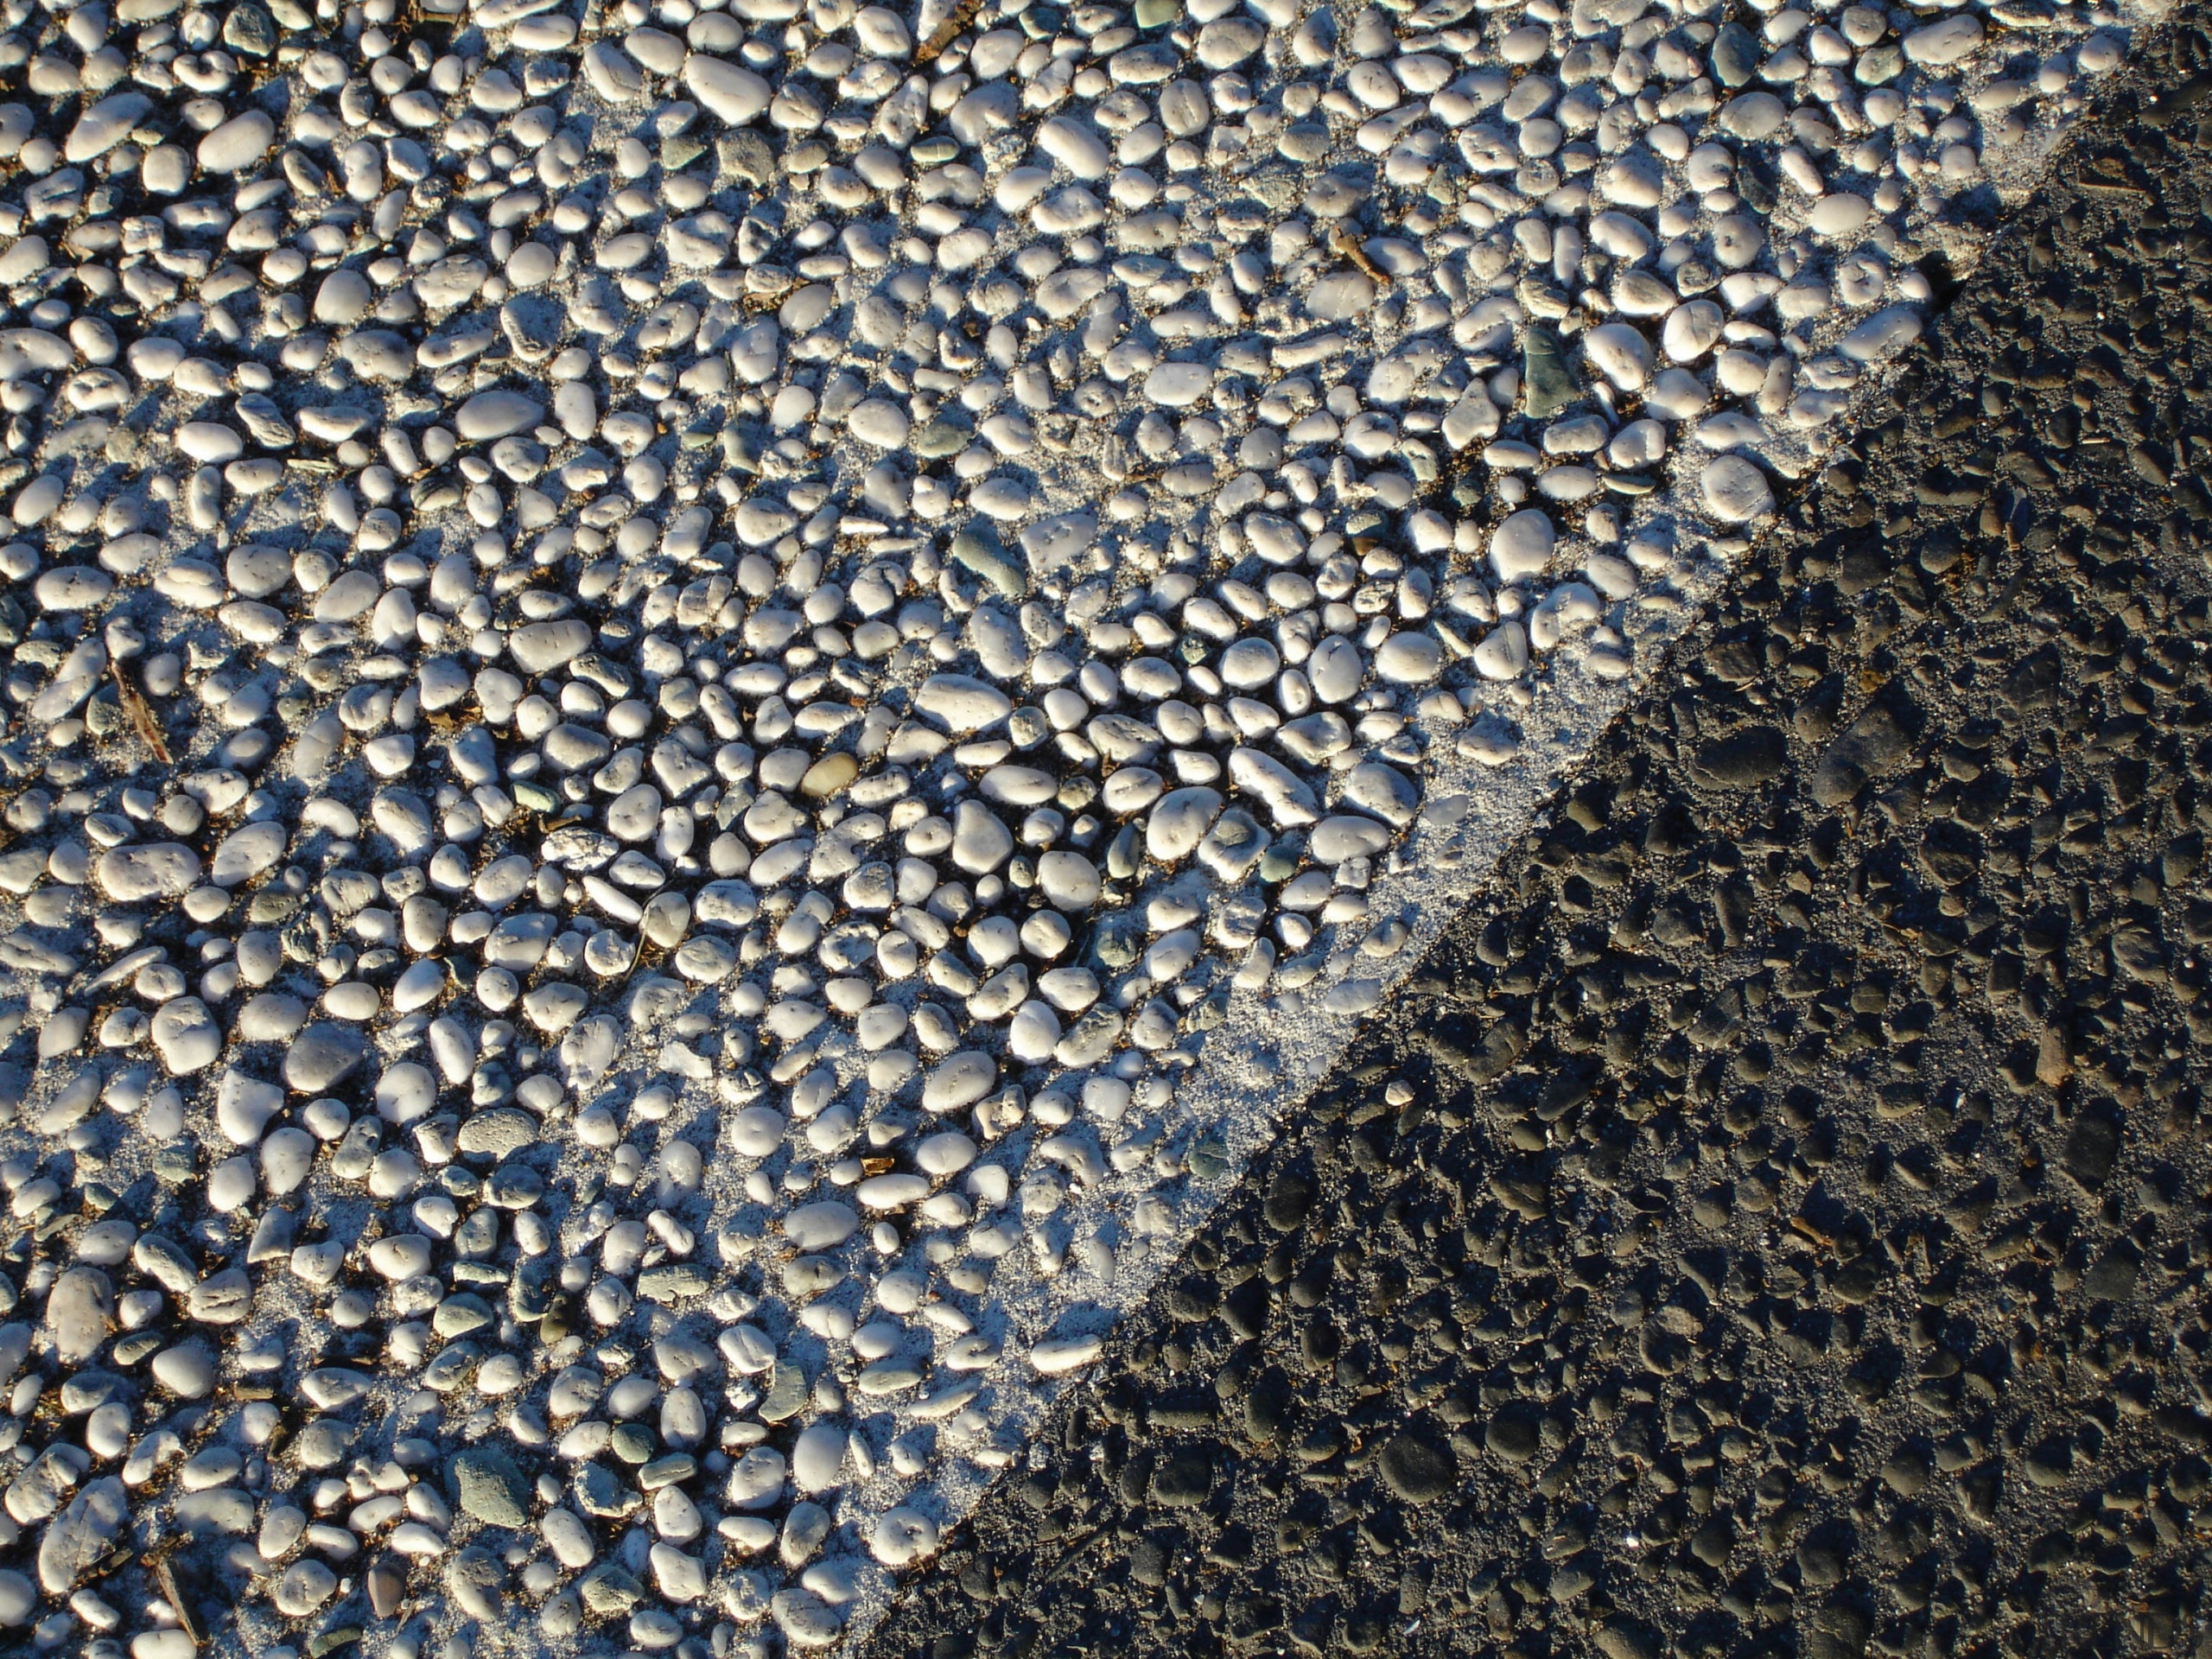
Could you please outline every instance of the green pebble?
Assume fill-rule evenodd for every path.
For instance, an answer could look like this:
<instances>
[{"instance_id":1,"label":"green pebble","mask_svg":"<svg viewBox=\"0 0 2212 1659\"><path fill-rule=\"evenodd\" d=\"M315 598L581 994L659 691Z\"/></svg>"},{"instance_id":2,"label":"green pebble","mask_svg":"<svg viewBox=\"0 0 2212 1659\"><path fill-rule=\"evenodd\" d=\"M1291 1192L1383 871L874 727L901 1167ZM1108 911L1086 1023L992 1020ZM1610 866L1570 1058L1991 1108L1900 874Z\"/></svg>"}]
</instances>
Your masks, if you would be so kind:
<instances>
[{"instance_id":1,"label":"green pebble","mask_svg":"<svg viewBox=\"0 0 2212 1659\"><path fill-rule=\"evenodd\" d=\"M529 1481L512 1459L493 1447L474 1447L459 1453L450 1465L455 1500L465 1512L489 1525L516 1529L527 1525L531 1490Z\"/></svg>"},{"instance_id":2,"label":"green pebble","mask_svg":"<svg viewBox=\"0 0 2212 1659\"><path fill-rule=\"evenodd\" d=\"M952 560L988 582L1004 597L1016 600L1028 590L1028 570L1004 551L995 535L988 528L972 525L955 537L949 550Z\"/></svg>"},{"instance_id":3,"label":"green pebble","mask_svg":"<svg viewBox=\"0 0 2212 1659\"><path fill-rule=\"evenodd\" d=\"M651 1491L691 1478L697 1471L697 1461L688 1453L678 1452L648 1462L640 1469L639 1481L641 1490Z\"/></svg>"},{"instance_id":4,"label":"green pebble","mask_svg":"<svg viewBox=\"0 0 2212 1659\"><path fill-rule=\"evenodd\" d=\"M1580 392L1567 366L1565 351L1556 333L1549 326L1539 323L1528 327L1523 341L1524 413L1532 420L1547 419L1573 404Z\"/></svg>"}]
</instances>

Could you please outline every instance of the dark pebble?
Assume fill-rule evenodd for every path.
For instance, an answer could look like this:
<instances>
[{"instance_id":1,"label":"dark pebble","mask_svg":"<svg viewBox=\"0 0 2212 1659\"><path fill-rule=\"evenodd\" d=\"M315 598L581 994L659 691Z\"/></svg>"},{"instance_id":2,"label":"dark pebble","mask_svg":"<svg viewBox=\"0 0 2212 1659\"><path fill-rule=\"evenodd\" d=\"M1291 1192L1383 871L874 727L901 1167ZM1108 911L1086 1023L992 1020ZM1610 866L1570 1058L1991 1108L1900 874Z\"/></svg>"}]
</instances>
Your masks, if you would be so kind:
<instances>
[{"instance_id":1,"label":"dark pebble","mask_svg":"<svg viewBox=\"0 0 2212 1659\"><path fill-rule=\"evenodd\" d=\"M1541 1418L1532 1408L1516 1405L1503 1408L1491 1417L1484 1431L1484 1446L1492 1454L1509 1463L1523 1463L1534 1458L1541 1446Z\"/></svg>"},{"instance_id":2,"label":"dark pebble","mask_svg":"<svg viewBox=\"0 0 2212 1659\"><path fill-rule=\"evenodd\" d=\"M1206 1448L1185 1446L1169 1453L1154 1467L1151 1482L1151 1497L1154 1502L1168 1508L1192 1507L1204 1503L1211 1490L1215 1471L1212 1458Z\"/></svg>"},{"instance_id":3,"label":"dark pebble","mask_svg":"<svg viewBox=\"0 0 2212 1659\"><path fill-rule=\"evenodd\" d=\"M1382 1450L1377 1459L1377 1468L1384 1483L1398 1497L1416 1504L1430 1503L1452 1491L1456 1478L1455 1462L1450 1450L1411 1432L1399 1433Z\"/></svg>"},{"instance_id":4,"label":"dark pebble","mask_svg":"<svg viewBox=\"0 0 2212 1659\"><path fill-rule=\"evenodd\" d=\"M1695 757L1693 769L1700 782L1712 787L1737 791L1754 790L1780 775L1787 763L1787 747L1780 730L1770 726L1754 726L1700 747Z\"/></svg>"},{"instance_id":5,"label":"dark pebble","mask_svg":"<svg viewBox=\"0 0 2212 1659\"><path fill-rule=\"evenodd\" d=\"M1313 1197L1313 1185L1303 1177L1294 1173L1286 1172L1278 1175L1271 1185L1265 1201L1264 1214L1268 1225L1279 1233L1291 1233L1303 1224L1310 1211Z\"/></svg>"}]
</instances>

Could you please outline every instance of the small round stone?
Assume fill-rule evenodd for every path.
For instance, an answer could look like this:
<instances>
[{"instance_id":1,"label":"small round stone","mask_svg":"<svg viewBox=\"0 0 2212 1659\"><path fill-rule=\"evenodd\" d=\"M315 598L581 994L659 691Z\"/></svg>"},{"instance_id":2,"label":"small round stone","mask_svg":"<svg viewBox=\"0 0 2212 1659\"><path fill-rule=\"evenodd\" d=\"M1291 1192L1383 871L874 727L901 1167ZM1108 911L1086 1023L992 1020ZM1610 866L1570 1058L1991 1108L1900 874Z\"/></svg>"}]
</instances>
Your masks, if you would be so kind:
<instances>
[{"instance_id":1,"label":"small round stone","mask_svg":"<svg viewBox=\"0 0 2212 1659\"><path fill-rule=\"evenodd\" d=\"M1376 1464L1385 1484L1399 1497L1411 1503L1426 1504L1448 1495L1457 1482L1452 1452L1421 1434L1409 1432L1397 1434L1384 1446Z\"/></svg>"},{"instance_id":2,"label":"small round stone","mask_svg":"<svg viewBox=\"0 0 2212 1659\"><path fill-rule=\"evenodd\" d=\"M1525 509L1510 515L1491 534L1489 551L1491 566L1500 582L1516 582L1540 573L1549 562L1554 543L1554 531L1549 517L1537 509Z\"/></svg>"},{"instance_id":3,"label":"small round stone","mask_svg":"<svg viewBox=\"0 0 2212 1659\"><path fill-rule=\"evenodd\" d=\"M1707 463L1700 477L1700 495L1707 509L1715 518L1730 524L1748 523L1772 512L1776 502L1764 474L1750 461L1737 454L1723 454Z\"/></svg>"},{"instance_id":4,"label":"small round stone","mask_svg":"<svg viewBox=\"0 0 2212 1659\"><path fill-rule=\"evenodd\" d=\"M207 172L219 175L237 173L256 164L274 144L276 134L276 124L270 115L257 110L235 116L207 133L199 144L197 156L200 166Z\"/></svg>"}]
</instances>

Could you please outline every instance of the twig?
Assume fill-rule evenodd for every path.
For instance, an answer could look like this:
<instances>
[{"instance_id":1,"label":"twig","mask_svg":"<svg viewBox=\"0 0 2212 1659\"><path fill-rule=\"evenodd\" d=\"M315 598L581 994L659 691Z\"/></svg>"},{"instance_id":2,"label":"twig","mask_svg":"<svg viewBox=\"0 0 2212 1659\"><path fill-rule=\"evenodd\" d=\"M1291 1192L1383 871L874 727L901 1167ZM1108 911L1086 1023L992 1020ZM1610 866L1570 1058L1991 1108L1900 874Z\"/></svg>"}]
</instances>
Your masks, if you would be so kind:
<instances>
[{"instance_id":1,"label":"twig","mask_svg":"<svg viewBox=\"0 0 2212 1659\"><path fill-rule=\"evenodd\" d=\"M158 1587L177 1619L181 1629L195 1648L204 1643L204 1638L179 1590L168 1556L156 1556L150 1563Z\"/></svg>"},{"instance_id":2,"label":"twig","mask_svg":"<svg viewBox=\"0 0 2212 1659\"><path fill-rule=\"evenodd\" d=\"M149 704L126 677L119 662L111 661L111 675L117 688L119 700L137 734L163 765L174 764Z\"/></svg>"},{"instance_id":3,"label":"twig","mask_svg":"<svg viewBox=\"0 0 2212 1659\"><path fill-rule=\"evenodd\" d=\"M1393 277L1372 262L1357 239L1340 225L1332 233L1331 245L1334 251L1351 262L1366 275L1384 287L1393 286Z\"/></svg>"},{"instance_id":4,"label":"twig","mask_svg":"<svg viewBox=\"0 0 2212 1659\"><path fill-rule=\"evenodd\" d=\"M947 49L982 10L982 0L959 0L951 13L932 31L916 54L914 60L918 67L930 63Z\"/></svg>"},{"instance_id":5,"label":"twig","mask_svg":"<svg viewBox=\"0 0 2212 1659\"><path fill-rule=\"evenodd\" d=\"M1792 1216L1789 1224L1791 1230L1821 1249L1832 1248L1836 1240L1802 1215Z\"/></svg>"}]
</instances>

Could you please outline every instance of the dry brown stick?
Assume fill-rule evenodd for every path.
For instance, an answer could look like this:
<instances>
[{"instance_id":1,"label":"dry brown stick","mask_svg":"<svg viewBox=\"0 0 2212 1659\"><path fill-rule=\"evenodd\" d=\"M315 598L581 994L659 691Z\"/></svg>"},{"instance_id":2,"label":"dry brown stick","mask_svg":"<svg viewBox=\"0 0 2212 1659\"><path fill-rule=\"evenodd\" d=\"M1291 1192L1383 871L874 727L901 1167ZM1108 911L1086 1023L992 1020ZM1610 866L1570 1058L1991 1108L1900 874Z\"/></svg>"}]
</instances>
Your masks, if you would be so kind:
<instances>
[{"instance_id":1,"label":"dry brown stick","mask_svg":"<svg viewBox=\"0 0 2212 1659\"><path fill-rule=\"evenodd\" d=\"M1791 1217L1789 1225L1790 1229L1821 1249L1832 1248L1836 1241L1803 1215Z\"/></svg>"},{"instance_id":2,"label":"dry brown stick","mask_svg":"<svg viewBox=\"0 0 2212 1659\"><path fill-rule=\"evenodd\" d=\"M119 662L110 663L111 674L118 690L118 699L130 720L134 728L163 765L172 764L172 760L149 705L127 678Z\"/></svg>"},{"instance_id":3,"label":"dry brown stick","mask_svg":"<svg viewBox=\"0 0 2212 1659\"><path fill-rule=\"evenodd\" d=\"M959 0L953 10L931 33L916 54L914 60L918 67L932 61L951 45L959 35L974 19L982 9L982 0Z\"/></svg>"},{"instance_id":4,"label":"dry brown stick","mask_svg":"<svg viewBox=\"0 0 2212 1659\"><path fill-rule=\"evenodd\" d=\"M1358 240L1339 225L1332 234L1331 245L1337 253L1351 262L1368 276L1386 288L1394 285L1391 276L1373 263Z\"/></svg>"}]
</instances>

